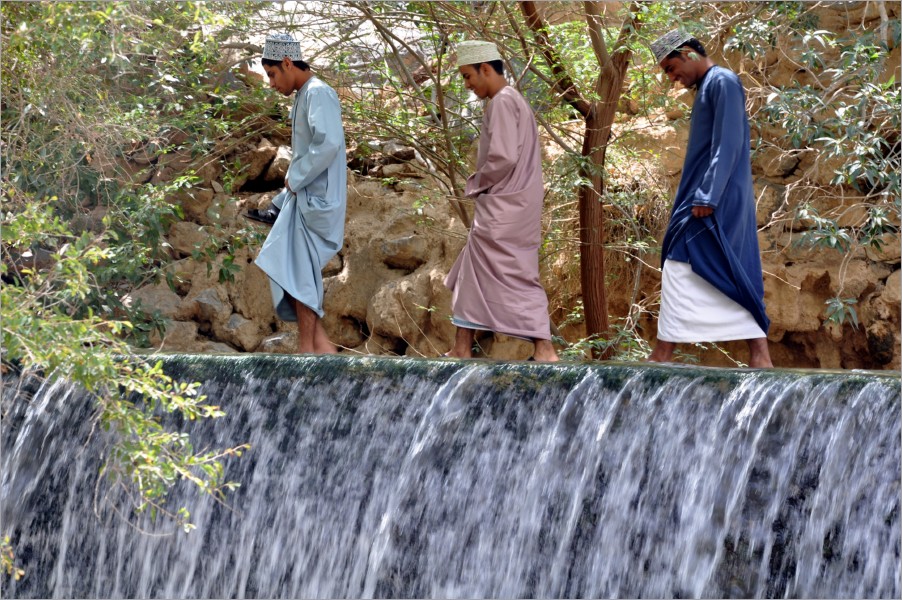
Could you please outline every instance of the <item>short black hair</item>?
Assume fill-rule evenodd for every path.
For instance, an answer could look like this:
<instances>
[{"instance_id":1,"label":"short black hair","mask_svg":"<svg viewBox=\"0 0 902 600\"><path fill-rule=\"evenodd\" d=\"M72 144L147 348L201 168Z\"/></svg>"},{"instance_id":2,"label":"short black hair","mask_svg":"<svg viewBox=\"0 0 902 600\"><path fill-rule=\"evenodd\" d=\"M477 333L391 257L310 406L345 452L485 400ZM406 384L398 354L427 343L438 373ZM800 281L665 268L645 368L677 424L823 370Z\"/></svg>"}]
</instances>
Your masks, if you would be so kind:
<instances>
[{"instance_id":1,"label":"short black hair","mask_svg":"<svg viewBox=\"0 0 902 600\"><path fill-rule=\"evenodd\" d=\"M266 58L262 58L261 62L263 66L279 67L281 69L282 61L271 59ZM291 61L295 66L303 71L306 71L310 69L309 64L302 60L297 61Z\"/></svg>"},{"instance_id":2,"label":"short black hair","mask_svg":"<svg viewBox=\"0 0 902 600\"><path fill-rule=\"evenodd\" d=\"M487 61L485 62L475 63L471 65L478 71L482 64L488 64L500 75L504 75L504 66L502 60L498 59L498 60Z\"/></svg>"},{"instance_id":3,"label":"short black hair","mask_svg":"<svg viewBox=\"0 0 902 600\"><path fill-rule=\"evenodd\" d=\"M701 43L696 38L690 38L676 49L666 56L665 59L675 58L681 55L680 48L689 47L698 54L703 57L707 57L706 51Z\"/></svg>"}]
</instances>

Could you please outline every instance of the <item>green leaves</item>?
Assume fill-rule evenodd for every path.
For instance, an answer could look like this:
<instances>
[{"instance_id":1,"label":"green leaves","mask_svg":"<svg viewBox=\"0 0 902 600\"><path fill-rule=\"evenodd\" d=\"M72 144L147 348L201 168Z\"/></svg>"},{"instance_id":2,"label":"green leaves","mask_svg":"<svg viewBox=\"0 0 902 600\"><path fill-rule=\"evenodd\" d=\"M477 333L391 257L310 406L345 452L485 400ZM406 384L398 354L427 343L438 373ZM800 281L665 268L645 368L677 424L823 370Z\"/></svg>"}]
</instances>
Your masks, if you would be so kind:
<instances>
[{"instance_id":1,"label":"green leaves","mask_svg":"<svg viewBox=\"0 0 902 600\"><path fill-rule=\"evenodd\" d=\"M836 47L840 52L839 59L821 72L822 80L818 85L799 85L773 89L761 113L768 122L785 129L787 139L793 148L823 148L823 156L842 159L834 169L835 174L834 185L847 185L862 193L895 197L899 195L898 173L900 166L900 152L897 144L902 104L899 87L892 78L886 83L876 83L883 69L887 67L888 50L884 44L876 42L872 32L836 40L823 30L815 30L800 36L805 45L815 42L827 48ZM803 54L810 68L825 66L823 55L818 54L816 60Z\"/></svg>"},{"instance_id":2,"label":"green leaves","mask_svg":"<svg viewBox=\"0 0 902 600\"><path fill-rule=\"evenodd\" d=\"M2 563L3 570L16 581L20 580L25 574L24 570L16 566L15 559L10 537L7 534L0 543L0 563Z\"/></svg>"},{"instance_id":3,"label":"green leaves","mask_svg":"<svg viewBox=\"0 0 902 600\"><path fill-rule=\"evenodd\" d=\"M222 500L226 491L235 489L239 484L223 481L223 459L240 456L250 446L246 444L227 449L197 452L186 434L164 429L159 416L166 413L176 413L189 420L223 417L225 413L218 407L204 404L205 397L197 394L198 383L176 382L163 373L161 361L153 364L141 361L136 363L121 362L119 392L123 400L112 404L108 410L102 411L99 418L103 427L120 432L120 441L113 449L104 469L108 477L140 492L135 495L135 510L140 513L150 509L152 515L163 513L176 521L186 532L193 528L187 508L181 507L173 512L165 511L165 499L170 488L181 480L189 481L204 493Z\"/></svg>"},{"instance_id":4,"label":"green leaves","mask_svg":"<svg viewBox=\"0 0 902 600\"><path fill-rule=\"evenodd\" d=\"M836 297L828 299L825 303L827 306L825 323L834 323L838 325L842 325L848 321L857 330L859 323L857 313L853 305L857 304L857 300L853 298L845 298Z\"/></svg>"},{"instance_id":5,"label":"green leaves","mask_svg":"<svg viewBox=\"0 0 902 600\"><path fill-rule=\"evenodd\" d=\"M186 509L169 512L162 510L168 490L180 480L191 481L201 492L222 498L225 490L235 488L222 480L224 458L238 456L245 445L225 450L195 451L186 434L164 428L158 415L175 413L190 421L224 416L220 407L204 404L205 398L197 393L199 384L174 381L163 372L160 361L153 364L132 353L123 336L135 326L129 321L115 320L84 305L97 284L93 269L100 262L109 259L113 253L102 245L104 237L84 233L76 237L54 216L49 205L33 202L20 213L4 213L4 229L15 234L8 244L4 243L4 269L15 281L0 288L4 326L2 330L3 360L29 371L43 371L47 377L60 377L81 385L95 396L100 424L118 435L103 471L117 481L128 483L139 512L151 507L188 527ZM34 246L52 249L48 265L38 267L18 266L14 253L24 256Z\"/></svg>"},{"instance_id":6,"label":"green leaves","mask_svg":"<svg viewBox=\"0 0 902 600\"><path fill-rule=\"evenodd\" d=\"M847 254L856 246L872 247L880 251L888 237L894 237L900 229L895 223L898 219L899 209L898 204L893 208L882 205L874 205L866 206L866 215L860 223L840 227L837 220L820 216L816 210L807 204L798 207L796 217L807 225L799 240L799 244L835 250ZM897 219L894 223L893 215Z\"/></svg>"},{"instance_id":7,"label":"green leaves","mask_svg":"<svg viewBox=\"0 0 902 600\"><path fill-rule=\"evenodd\" d=\"M194 449L188 436L177 429L179 423L221 417L222 409L206 404L195 383L175 382L129 346L160 323L137 306L126 306L121 299L134 288L156 280L170 253L161 241L182 210L167 200L174 192L193 185L197 179L187 172L165 184L144 183L176 152L205 154L234 126L216 113L232 101L210 79L228 19L242 25L255 9L248 4L115 2L94 4L58 3L2 3L4 51L0 56L5 91L0 116L2 187L2 271L5 283L0 289L2 357L4 364L77 383L95 396L99 423L114 434L117 442L108 456L103 472L133 495L135 509L171 518L187 531L191 529L187 507L166 508L167 491L178 481L189 481L202 493L221 499L234 485L223 480L223 461L238 456L246 446L222 449ZM232 277L239 266L227 262L224 275Z\"/></svg>"},{"instance_id":8,"label":"green leaves","mask_svg":"<svg viewBox=\"0 0 902 600\"><path fill-rule=\"evenodd\" d=\"M835 220L821 217L816 210L809 205L803 205L797 209L797 217L801 220L807 222L809 225L802 235L799 242L800 245L817 246L842 252L847 252L853 244L853 239L848 228L840 227Z\"/></svg>"}]
</instances>

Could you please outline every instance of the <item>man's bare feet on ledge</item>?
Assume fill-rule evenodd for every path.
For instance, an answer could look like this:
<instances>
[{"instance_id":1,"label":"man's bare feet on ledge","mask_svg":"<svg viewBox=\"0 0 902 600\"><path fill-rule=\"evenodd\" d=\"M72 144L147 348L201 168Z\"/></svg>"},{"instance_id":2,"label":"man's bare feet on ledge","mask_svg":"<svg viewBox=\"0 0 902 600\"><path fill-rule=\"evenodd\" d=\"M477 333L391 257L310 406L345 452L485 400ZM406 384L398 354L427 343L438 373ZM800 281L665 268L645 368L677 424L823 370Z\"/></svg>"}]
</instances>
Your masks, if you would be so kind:
<instances>
[{"instance_id":1,"label":"man's bare feet on ledge","mask_svg":"<svg viewBox=\"0 0 902 600\"><path fill-rule=\"evenodd\" d=\"M536 362L558 362L559 358L550 340L538 340L539 339L533 341L535 346L533 358Z\"/></svg>"}]
</instances>

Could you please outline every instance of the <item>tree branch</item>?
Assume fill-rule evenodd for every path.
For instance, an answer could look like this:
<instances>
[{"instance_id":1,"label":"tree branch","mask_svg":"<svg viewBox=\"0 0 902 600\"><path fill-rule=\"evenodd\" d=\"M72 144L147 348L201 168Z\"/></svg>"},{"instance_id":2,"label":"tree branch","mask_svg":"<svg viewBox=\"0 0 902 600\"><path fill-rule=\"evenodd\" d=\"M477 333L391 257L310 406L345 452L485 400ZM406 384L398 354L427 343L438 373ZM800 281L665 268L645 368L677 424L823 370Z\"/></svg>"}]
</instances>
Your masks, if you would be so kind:
<instances>
[{"instance_id":1,"label":"tree branch","mask_svg":"<svg viewBox=\"0 0 902 600\"><path fill-rule=\"evenodd\" d=\"M601 11L600 2L585 1L584 5L588 30L591 43L596 59L602 70L602 75L607 76L610 69L611 61L606 46L601 29L601 20L602 16Z\"/></svg>"},{"instance_id":2,"label":"tree branch","mask_svg":"<svg viewBox=\"0 0 902 600\"><path fill-rule=\"evenodd\" d=\"M564 100L585 117L591 112L591 105L582 95L563 66L557 54L546 33L547 27L542 18L534 1L521 1L519 5L529 28L532 32L548 65L556 77L553 83L554 89L560 96Z\"/></svg>"}]
</instances>

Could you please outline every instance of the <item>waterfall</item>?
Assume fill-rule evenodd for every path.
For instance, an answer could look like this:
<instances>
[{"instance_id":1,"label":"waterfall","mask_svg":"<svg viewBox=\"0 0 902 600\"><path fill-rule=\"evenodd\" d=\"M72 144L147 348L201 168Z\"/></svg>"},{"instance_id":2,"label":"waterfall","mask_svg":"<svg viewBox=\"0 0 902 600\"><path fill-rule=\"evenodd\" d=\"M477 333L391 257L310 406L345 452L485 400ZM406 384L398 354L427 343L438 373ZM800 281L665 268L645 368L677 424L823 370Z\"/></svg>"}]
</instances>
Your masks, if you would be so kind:
<instances>
[{"instance_id":1,"label":"waterfall","mask_svg":"<svg viewBox=\"0 0 902 600\"><path fill-rule=\"evenodd\" d=\"M201 391L228 416L198 424L190 431L196 448L251 443L251 451L227 462L226 477L241 484L224 506L179 485L167 505L189 505L196 530L185 534L164 520L126 519L126 498L97 473L108 438L94 427L88 395L63 381L20 381L4 390L2 441L2 532L11 535L18 564L27 571L22 580L1 579L6 598L341 598L374 597L486 598L653 597L900 597L900 390L898 374L867 372L734 370L636 364L546 364L406 359L247 355L165 357L166 372L181 380L203 382Z\"/></svg>"}]
</instances>

